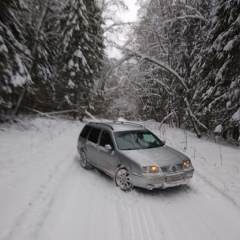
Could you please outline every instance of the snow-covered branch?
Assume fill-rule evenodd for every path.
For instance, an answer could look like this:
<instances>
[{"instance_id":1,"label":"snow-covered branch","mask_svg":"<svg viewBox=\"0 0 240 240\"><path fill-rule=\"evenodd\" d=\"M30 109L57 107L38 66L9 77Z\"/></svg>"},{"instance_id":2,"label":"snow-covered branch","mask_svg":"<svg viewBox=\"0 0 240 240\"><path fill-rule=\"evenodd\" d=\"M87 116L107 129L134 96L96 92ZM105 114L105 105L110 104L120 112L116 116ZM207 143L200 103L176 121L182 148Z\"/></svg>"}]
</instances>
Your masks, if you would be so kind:
<instances>
[{"instance_id":1,"label":"snow-covered branch","mask_svg":"<svg viewBox=\"0 0 240 240\"><path fill-rule=\"evenodd\" d=\"M119 23L114 23L109 26L105 28L104 29L104 33L108 32L109 31L113 28L117 26L119 27L120 26L131 25L135 23L136 22L117 22Z\"/></svg>"},{"instance_id":2,"label":"snow-covered branch","mask_svg":"<svg viewBox=\"0 0 240 240\"><path fill-rule=\"evenodd\" d=\"M176 21L180 21L190 19L195 19L203 21L207 23L208 23L208 20L202 16L200 15L184 15L186 16L181 16L174 18L166 20L161 23L162 25L167 23L171 23Z\"/></svg>"},{"instance_id":3,"label":"snow-covered branch","mask_svg":"<svg viewBox=\"0 0 240 240\"><path fill-rule=\"evenodd\" d=\"M208 129L204 124L199 121L193 113L191 109L190 104L187 98L185 96L184 100L187 106L187 108L188 112L193 119L201 126L205 129L208 130Z\"/></svg>"},{"instance_id":4,"label":"snow-covered branch","mask_svg":"<svg viewBox=\"0 0 240 240\"><path fill-rule=\"evenodd\" d=\"M128 54L128 58L130 57L137 56L141 58L141 60L146 60L154 63L164 69L172 74L178 79L188 93L189 90L185 82L185 81L176 71L166 64L156 59L151 57L135 51L128 48L125 49L129 51L132 53L132 56Z\"/></svg>"},{"instance_id":5,"label":"snow-covered branch","mask_svg":"<svg viewBox=\"0 0 240 240\"><path fill-rule=\"evenodd\" d=\"M162 124L170 117L173 115L176 115L175 111L172 111L171 113L164 117L160 124L160 127L158 128L161 128Z\"/></svg>"},{"instance_id":6,"label":"snow-covered branch","mask_svg":"<svg viewBox=\"0 0 240 240\"><path fill-rule=\"evenodd\" d=\"M119 66L124 62L130 59L132 56L131 54L124 54L126 55L122 55L124 56L118 60L107 72L105 76L105 78L109 76L109 75L113 70L115 68Z\"/></svg>"},{"instance_id":7,"label":"snow-covered branch","mask_svg":"<svg viewBox=\"0 0 240 240\"><path fill-rule=\"evenodd\" d=\"M187 5L185 5L185 9L186 7L187 9L195 11L198 15L198 16L202 16L203 18L203 15L195 8L191 6ZM206 21L208 22L207 18Z\"/></svg>"}]
</instances>

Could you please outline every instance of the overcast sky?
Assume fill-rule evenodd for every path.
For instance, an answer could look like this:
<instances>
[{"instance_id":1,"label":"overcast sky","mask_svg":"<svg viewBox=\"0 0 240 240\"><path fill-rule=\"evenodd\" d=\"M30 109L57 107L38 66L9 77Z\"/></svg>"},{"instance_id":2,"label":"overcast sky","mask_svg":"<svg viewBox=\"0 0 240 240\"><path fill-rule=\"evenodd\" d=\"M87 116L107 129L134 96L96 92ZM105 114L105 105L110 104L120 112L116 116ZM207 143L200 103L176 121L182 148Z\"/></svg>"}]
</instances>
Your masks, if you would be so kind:
<instances>
[{"instance_id":1,"label":"overcast sky","mask_svg":"<svg viewBox=\"0 0 240 240\"><path fill-rule=\"evenodd\" d=\"M137 15L138 7L136 4L136 0L124 0L124 1L127 6L129 10L127 11L121 11L119 12L119 16L122 20L124 22L133 22L137 20ZM113 49L108 49L108 53L109 57L114 57L118 58L121 57L121 54L119 50L115 49L111 48ZM119 44L123 44L126 39L127 35L126 37L124 34L121 36L119 36L120 41Z\"/></svg>"},{"instance_id":2,"label":"overcast sky","mask_svg":"<svg viewBox=\"0 0 240 240\"><path fill-rule=\"evenodd\" d=\"M124 19L122 20L129 21L135 21L137 17L137 14L138 6L136 6L136 0L124 0L125 4L128 6L129 10L129 11L123 14L121 14L121 17Z\"/></svg>"}]
</instances>

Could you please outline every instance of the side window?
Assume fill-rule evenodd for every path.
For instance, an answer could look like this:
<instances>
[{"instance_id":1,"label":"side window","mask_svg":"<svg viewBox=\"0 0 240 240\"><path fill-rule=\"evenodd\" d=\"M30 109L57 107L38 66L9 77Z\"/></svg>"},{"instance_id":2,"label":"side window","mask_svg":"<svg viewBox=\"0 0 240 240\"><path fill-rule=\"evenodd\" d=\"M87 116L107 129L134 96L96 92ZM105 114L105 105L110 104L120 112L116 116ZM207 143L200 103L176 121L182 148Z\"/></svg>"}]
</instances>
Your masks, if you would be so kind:
<instances>
[{"instance_id":1,"label":"side window","mask_svg":"<svg viewBox=\"0 0 240 240\"><path fill-rule=\"evenodd\" d=\"M100 142L100 146L104 146L103 147L108 144L113 148L112 140L111 139L110 133L105 130L103 130L101 135Z\"/></svg>"},{"instance_id":2,"label":"side window","mask_svg":"<svg viewBox=\"0 0 240 240\"><path fill-rule=\"evenodd\" d=\"M82 137L86 139L88 135L89 131L90 133L91 126L86 125L83 129L80 135Z\"/></svg>"},{"instance_id":3,"label":"side window","mask_svg":"<svg viewBox=\"0 0 240 240\"><path fill-rule=\"evenodd\" d=\"M101 131L101 129L95 128L94 127L90 133L89 138L88 136L88 140L94 143L97 143L99 135Z\"/></svg>"}]
</instances>

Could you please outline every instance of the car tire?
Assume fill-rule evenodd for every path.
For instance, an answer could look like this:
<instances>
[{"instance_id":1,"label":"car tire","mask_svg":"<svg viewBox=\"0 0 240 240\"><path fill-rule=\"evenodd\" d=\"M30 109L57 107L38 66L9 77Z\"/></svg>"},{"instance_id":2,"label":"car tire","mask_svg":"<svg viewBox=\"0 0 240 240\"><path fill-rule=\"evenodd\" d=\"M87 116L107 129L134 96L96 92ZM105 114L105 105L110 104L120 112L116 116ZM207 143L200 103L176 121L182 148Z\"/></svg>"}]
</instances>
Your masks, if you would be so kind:
<instances>
[{"instance_id":1,"label":"car tire","mask_svg":"<svg viewBox=\"0 0 240 240\"><path fill-rule=\"evenodd\" d=\"M129 172L125 167L122 167L118 168L115 174L115 182L118 187L123 191L128 191L132 190L133 186L130 176Z\"/></svg>"},{"instance_id":2,"label":"car tire","mask_svg":"<svg viewBox=\"0 0 240 240\"><path fill-rule=\"evenodd\" d=\"M81 149L80 152L80 165L85 169L91 169L92 167L92 165L88 162L86 153L85 153L83 149Z\"/></svg>"}]
</instances>

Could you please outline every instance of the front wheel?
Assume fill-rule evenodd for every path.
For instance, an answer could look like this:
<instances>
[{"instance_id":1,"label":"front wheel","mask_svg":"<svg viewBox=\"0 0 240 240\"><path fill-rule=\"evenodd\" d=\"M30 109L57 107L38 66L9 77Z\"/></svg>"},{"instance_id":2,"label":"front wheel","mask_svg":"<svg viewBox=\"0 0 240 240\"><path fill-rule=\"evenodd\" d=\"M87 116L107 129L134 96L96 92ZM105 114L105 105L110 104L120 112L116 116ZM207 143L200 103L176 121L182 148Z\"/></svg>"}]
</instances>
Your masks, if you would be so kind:
<instances>
[{"instance_id":1,"label":"front wheel","mask_svg":"<svg viewBox=\"0 0 240 240\"><path fill-rule=\"evenodd\" d=\"M92 165L88 162L86 153L81 149L80 152L80 163L83 168L88 169L92 168Z\"/></svg>"},{"instance_id":2,"label":"front wheel","mask_svg":"<svg viewBox=\"0 0 240 240\"><path fill-rule=\"evenodd\" d=\"M115 178L115 182L118 187L120 187L120 189L124 191L128 191L132 189L133 185L131 180L130 175L127 169L122 167L120 168L116 171Z\"/></svg>"}]
</instances>

